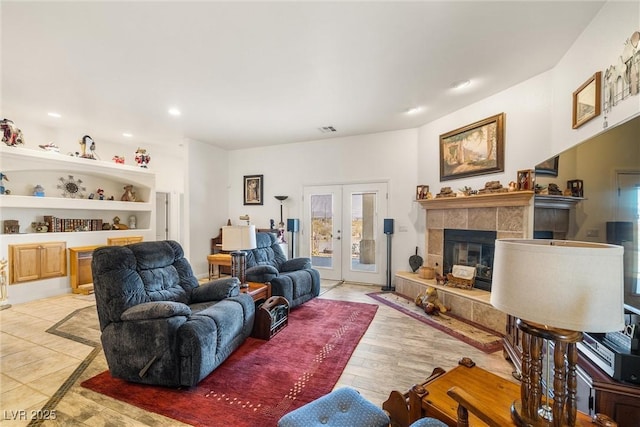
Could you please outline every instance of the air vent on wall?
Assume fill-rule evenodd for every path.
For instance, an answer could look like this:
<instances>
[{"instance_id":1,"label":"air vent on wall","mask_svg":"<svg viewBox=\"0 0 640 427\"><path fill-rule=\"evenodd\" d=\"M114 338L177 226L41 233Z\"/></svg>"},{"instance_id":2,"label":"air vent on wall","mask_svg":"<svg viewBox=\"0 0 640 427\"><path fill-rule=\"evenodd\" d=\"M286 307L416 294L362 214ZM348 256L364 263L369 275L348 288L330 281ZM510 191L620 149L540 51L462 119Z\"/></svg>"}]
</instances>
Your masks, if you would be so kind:
<instances>
[{"instance_id":1,"label":"air vent on wall","mask_svg":"<svg viewBox=\"0 0 640 427\"><path fill-rule=\"evenodd\" d=\"M325 126L318 128L320 132L325 133L337 132L336 131L336 129L332 126Z\"/></svg>"}]
</instances>

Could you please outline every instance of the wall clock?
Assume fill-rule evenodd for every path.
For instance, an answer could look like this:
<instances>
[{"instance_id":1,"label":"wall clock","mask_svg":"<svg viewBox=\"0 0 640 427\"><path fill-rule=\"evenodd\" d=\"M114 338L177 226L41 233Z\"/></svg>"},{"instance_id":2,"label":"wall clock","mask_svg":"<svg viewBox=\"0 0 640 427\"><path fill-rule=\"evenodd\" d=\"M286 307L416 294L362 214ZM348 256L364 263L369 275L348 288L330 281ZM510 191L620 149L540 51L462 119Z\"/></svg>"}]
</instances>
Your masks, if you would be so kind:
<instances>
[{"instance_id":1,"label":"wall clock","mask_svg":"<svg viewBox=\"0 0 640 427\"><path fill-rule=\"evenodd\" d=\"M72 175L68 175L68 179L63 177L59 178L60 184L57 185L57 188L62 190L62 197L79 198L83 198L84 196L83 192L87 190L82 184L82 180L78 179L76 180Z\"/></svg>"}]
</instances>

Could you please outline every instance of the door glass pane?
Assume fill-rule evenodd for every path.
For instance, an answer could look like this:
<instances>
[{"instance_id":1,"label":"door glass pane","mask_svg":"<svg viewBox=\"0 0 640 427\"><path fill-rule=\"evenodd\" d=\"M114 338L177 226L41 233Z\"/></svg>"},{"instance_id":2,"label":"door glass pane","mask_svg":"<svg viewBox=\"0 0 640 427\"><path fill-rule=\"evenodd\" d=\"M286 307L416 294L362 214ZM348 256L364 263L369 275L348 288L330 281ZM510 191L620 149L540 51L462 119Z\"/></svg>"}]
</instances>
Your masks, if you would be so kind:
<instances>
[{"instance_id":1,"label":"door glass pane","mask_svg":"<svg viewBox=\"0 0 640 427\"><path fill-rule=\"evenodd\" d=\"M375 262L376 260L376 201L377 193L352 193L351 198L351 239L350 243L351 253L351 270L373 272L377 271Z\"/></svg>"},{"instance_id":2,"label":"door glass pane","mask_svg":"<svg viewBox=\"0 0 640 427\"><path fill-rule=\"evenodd\" d=\"M330 268L333 267L333 240L332 236L333 230L333 196L330 194L315 194L310 196L311 210L311 250L310 250L313 266L321 268L326 267Z\"/></svg>"}]
</instances>

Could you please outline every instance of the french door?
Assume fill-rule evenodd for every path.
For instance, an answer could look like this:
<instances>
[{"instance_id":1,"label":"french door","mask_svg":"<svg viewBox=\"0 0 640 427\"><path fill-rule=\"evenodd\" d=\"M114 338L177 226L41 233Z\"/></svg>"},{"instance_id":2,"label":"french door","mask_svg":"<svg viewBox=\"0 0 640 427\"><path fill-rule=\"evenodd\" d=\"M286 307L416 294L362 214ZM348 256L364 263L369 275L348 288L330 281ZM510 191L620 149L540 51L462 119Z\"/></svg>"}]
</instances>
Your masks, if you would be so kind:
<instances>
[{"instance_id":1,"label":"french door","mask_svg":"<svg viewBox=\"0 0 640 427\"><path fill-rule=\"evenodd\" d=\"M342 280L378 284L386 284L386 242L383 230L383 221L387 212L387 182L304 187L304 212L301 242L301 253L311 258L314 268L319 270L322 278L330 280Z\"/></svg>"}]
</instances>

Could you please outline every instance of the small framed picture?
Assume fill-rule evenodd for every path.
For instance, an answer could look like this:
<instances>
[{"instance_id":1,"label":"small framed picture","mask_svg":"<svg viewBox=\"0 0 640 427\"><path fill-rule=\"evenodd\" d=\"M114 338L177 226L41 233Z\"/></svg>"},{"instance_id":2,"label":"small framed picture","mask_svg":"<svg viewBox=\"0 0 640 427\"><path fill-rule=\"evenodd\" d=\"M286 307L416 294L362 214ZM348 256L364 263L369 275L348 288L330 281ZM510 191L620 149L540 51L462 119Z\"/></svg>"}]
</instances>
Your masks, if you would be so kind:
<instances>
[{"instance_id":1,"label":"small framed picture","mask_svg":"<svg viewBox=\"0 0 640 427\"><path fill-rule=\"evenodd\" d=\"M428 198L429 190L429 186L427 185L418 185L416 188L416 200L421 200L426 199Z\"/></svg>"},{"instance_id":2,"label":"small framed picture","mask_svg":"<svg viewBox=\"0 0 640 427\"><path fill-rule=\"evenodd\" d=\"M573 103L572 126L574 130L580 126L601 114L601 72L597 72L592 76L573 93Z\"/></svg>"},{"instance_id":3,"label":"small framed picture","mask_svg":"<svg viewBox=\"0 0 640 427\"><path fill-rule=\"evenodd\" d=\"M525 191L527 190L531 191L534 190L535 180L535 174L534 170L528 169L530 170L522 170L518 171L517 176L517 190Z\"/></svg>"},{"instance_id":4,"label":"small framed picture","mask_svg":"<svg viewBox=\"0 0 640 427\"><path fill-rule=\"evenodd\" d=\"M248 175L244 177L244 205L263 205L263 175Z\"/></svg>"}]
</instances>

